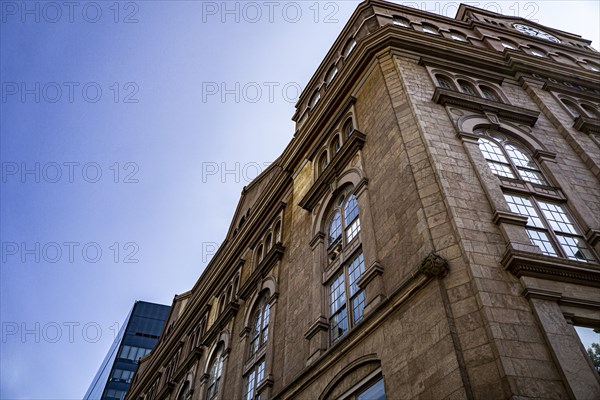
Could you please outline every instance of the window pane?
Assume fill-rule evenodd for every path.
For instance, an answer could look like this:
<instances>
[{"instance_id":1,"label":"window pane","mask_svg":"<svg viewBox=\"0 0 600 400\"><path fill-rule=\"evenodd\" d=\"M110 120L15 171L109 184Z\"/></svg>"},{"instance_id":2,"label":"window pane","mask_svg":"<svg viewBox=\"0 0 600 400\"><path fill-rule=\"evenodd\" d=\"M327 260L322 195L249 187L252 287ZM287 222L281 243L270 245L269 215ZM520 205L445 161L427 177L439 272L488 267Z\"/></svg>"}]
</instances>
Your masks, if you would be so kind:
<instances>
[{"instance_id":1,"label":"window pane","mask_svg":"<svg viewBox=\"0 0 600 400\"><path fill-rule=\"evenodd\" d=\"M332 315L345 305L345 295L344 276L343 271L332 283L330 286L330 311Z\"/></svg>"},{"instance_id":2,"label":"window pane","mask_svg":"<svg viewBox=\"0 0 600 400\"><path fill-rule=\"evenodd\" d=\"M452 85L449 80L448 80L445 78L439 76L435 77L437 78L438 85L443 88L446 89L452 90L453 89Z\"/></svg>"},{"instance_id":3,"label":"window pane","mask_svg":"<svg viewBox=\"0 0 600 400\"><path fill-rule=\"evenodd\" d=\"M253 399L255 383L255 373L253 370L248 377L247 380L246 390L246 394L245 399L247 400L251 400Z\"/></svg>"},{"instance_id":4,"label":"window pane","mask_svg":"<svg viewBox=\"0 0 600 400\"><path fill-rule=\"evenodd\" d=\"M519 174L523 180L533 183L543 185L547 185L546 181L543 177L540 171L530 170L519 168L518 169Z\"/></svg>"},{"instance_id":5,"label":"window pane","mask_svg":"<svg viewBox=\"0 0 600 400\"><path fill-rule=\"evenodd\" d=\"M480 89L483 95L483 97L489 100L495 101L499 101L499 99L497 95L496 95L494 91L484 86L483 85Z\"/></svg>"},{"instance_id":6,"label":"window pane","mask_svg":"<svg viewBox=\"0 0 600 400\"><path fill-rule=\"evenodd\" d=\"M499 146L495 143L485 138L479 138L479 147L485 159L506 164L508 164L508 160L507 160Z\"/></svg>"},{"instance_id":7,"label":"window pane","mask_svg":"<svg viewBox=\"0 0 600 400\"><path fill-rule=\"evenodd\" d=\"M357 400L386 400L383 377L382 378L367 389L363 392L357 396Z\"/></svg>"},{"instance_id":8,"label":"window pane","mask_svg":"<svg viewBox=\"0 0 600 400\"><path fill-rule=\"evenodd\" d=\"M361 290L351 301L353 310L353 321L355 324L361 321L363 317L364 309L366 301L364 291Z\"/></svg>"},{"instance_id":9,"label":"window pane","mask_svg":"<svg viewBox=\"0 0 600 400\"><path fill-rule=\"evenodd\" d=\"M364 271L364 257L361 252L351 263L348 268L349 283L350 289L350 296L354 296L360 289L357 284L358 280Z\"/></svg>"},{"instance_id":10,"label":"window pane","mask_svg":"<svg viewBox=\"0 0 600 400\"><path fill-rule=\"evenodd\" d=\"M334 342L340 338L348 329L348 325L346 308L344 307L336 314L332 315L330 322L332 338L332 342Z\"/></svg>"},{"instance_id":11,"label":"window pane","mask_svg":"<svg viewBox=\"0 0 600 400\"><path fill-rule=\"evenodd\" d=\"M263 361L261 361L259 365L258 364L256 383L257 381L257 385L261 383L264 377L265 363L264 359Z\"/></svg>"},{"instance_id":12,"label":"window pane","mask_svg":"<svg viewBox=\"0 0 600 400\"><path fill-rule=\"evenodd\" d=\"M358 203L356 198L352 193L348 198L348 199L344 208L344 215L345 221L347 224L351 222L356 218L357 218L359 214L358 207Z\"/></svg>"},{"instance_id":13,"label":"window pane","mask_svg":"<svg viewBox=\"0 0 600 400\"><path fill-rule=\"evenodd\" d=\"M562 235L557 235L558 240L561 246L566 254L567 258L579 261L585 261L583 262L591 261L595 260L591 252L588 248L583 238L579 237L566 236Z\"/></svg>"},{"instance_id":14,"label":"window pane","mask_svg":"<svg viewBox=\"0 0 600 400\"><path fill-rule=\"evenodd\" d=\"M504 194L505 198L508 203L510 208L512 212L528 217L527 225L539 228L546 228L539 217L537 212L529 199L517 196Z\"/></svg>"},{"instance_id":15,"label":"window pane","mask_svg":"<svg viewBox=\"0 0 600 400\"><path fill-rule=\"evenodd\" d=\"M270 306L271 305L267 304L265 306L263 319L263 323L262 330L263 328L262 336L262 340L264 344L267 340L268 336L268 327L270 316Z\"/></svg>"},{"instance_id":16,"label":"window pane","mask_svg":"<svg viewBox=\"0 0 600 400\"><path fill-rule=\"evenodd\" d=\"M508 164L504 164L491 161L488 160L488 164L490 168L494 174L500 176L514 179L515 177L512 171L512 170Z\"/></svg>"},{"instance_id":17,"label":"window pane","mask_svg":"<svg viewBox=\"0 0 600 400\"><path fill-rule=\"evenodd\" d=\"M329 245L331 245L338 241L341 237L341 228L342 230L341 221L341 217L340 213L336 211L334 215L330 224L329 231Z\"/></svg>"},{"instance_id":18,"label":"window pane","mask_svg":"<svg viewBox=\"0 0 600 400\"><path fill-rule=\"evenodd\" d=\"M544 215L549 222L553 230L555 231L572 234L576 234L578 233L569 218L562 206L557 204L547 203L540 201L538 201L540 207Z\"/></svg>"},{"instance_id":19,"label":"window pane","mask_svg":"<svg viewBox=\"0 0 600 400\"><path fill-rule=\"evenodd\" d=\"M527 153L515 146L511 144L507 144L505 147L508 154L511 159L516 165L521 167L525 167L529 169L538 170L537 166L535 163Z\"/></svg>"},{"instance_id":20,"label":"window pane","mask_svg":"<svg viewBox=\"0 0 600 400\"><path fill-rule=\"evenodd\" d=\"M553 256L557 256L556 252L546 233L541 231L534 230L528 229L527 233L530 239L533 244L539 247L543 254Z\"/></svg>"}]
</instances>

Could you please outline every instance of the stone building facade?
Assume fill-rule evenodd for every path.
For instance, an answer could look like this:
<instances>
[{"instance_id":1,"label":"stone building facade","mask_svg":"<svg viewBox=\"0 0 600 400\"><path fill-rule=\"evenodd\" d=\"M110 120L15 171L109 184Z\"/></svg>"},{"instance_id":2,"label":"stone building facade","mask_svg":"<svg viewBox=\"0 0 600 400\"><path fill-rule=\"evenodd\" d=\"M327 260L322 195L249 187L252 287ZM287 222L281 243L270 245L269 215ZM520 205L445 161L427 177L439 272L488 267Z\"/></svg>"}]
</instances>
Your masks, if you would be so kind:
<instances>
[{"instance_id":1,"label":"stone building facade","mask_svg":"<svg viewBox=\"0 0 600 400\"><path fill-rule=\"evenodd\" d=\"M600 329L600 60L587 39L528 21L462 5L453 19L377 0L361 2L307 86L297 104L295 136L279 158L244 190L226 239L190 292L176 296L167 327L154 351L140 361L127 400L332 399L600 399L600 379L574 330L574 325Z\"/></svg>"}]
</instances>

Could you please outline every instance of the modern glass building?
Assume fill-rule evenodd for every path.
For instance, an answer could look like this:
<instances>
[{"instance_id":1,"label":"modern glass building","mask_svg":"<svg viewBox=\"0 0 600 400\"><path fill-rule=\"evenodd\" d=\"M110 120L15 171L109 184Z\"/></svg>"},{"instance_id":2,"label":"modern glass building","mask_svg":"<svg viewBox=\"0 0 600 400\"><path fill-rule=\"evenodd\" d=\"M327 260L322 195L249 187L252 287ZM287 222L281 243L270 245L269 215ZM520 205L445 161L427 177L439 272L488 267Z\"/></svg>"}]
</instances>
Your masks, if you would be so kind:
<instances>
[{"instance_id":1,"label":"modern glass building","mask_svg":"<svg viewBox=\"0 0 600 400\"><path fill-rule=\"evenodd\" d=\"M104 360L94 378L83 399L88 400L122 400L125 396L134 373L139 359L150 352L158 340L169 314L170 307L163 305L141 301L137 301L128 315Z\"/></svg>"}]
</instances>

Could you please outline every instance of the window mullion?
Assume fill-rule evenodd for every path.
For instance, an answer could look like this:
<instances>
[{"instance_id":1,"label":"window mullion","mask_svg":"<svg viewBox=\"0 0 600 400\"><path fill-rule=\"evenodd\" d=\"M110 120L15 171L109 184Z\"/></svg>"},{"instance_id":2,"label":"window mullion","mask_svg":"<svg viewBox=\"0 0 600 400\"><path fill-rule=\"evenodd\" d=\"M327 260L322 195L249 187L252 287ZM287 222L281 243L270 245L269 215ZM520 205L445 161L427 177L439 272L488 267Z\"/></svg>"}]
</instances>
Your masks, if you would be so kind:
<instances>
[{"instance_id":1,"label":"window mullion","mask_svg":"<svg viewBox=\"0 0 600 400\"><path fill-rule=\"evenodd\" d=\"M344 266L343 271L344 269L344 275L345 295L346 307L348 319L348 331L354 325L353 322L354 321L353 308L351 303L350 288L350 283L349 285L350 278L347 266Z\"/></svg>"}]
</instances>

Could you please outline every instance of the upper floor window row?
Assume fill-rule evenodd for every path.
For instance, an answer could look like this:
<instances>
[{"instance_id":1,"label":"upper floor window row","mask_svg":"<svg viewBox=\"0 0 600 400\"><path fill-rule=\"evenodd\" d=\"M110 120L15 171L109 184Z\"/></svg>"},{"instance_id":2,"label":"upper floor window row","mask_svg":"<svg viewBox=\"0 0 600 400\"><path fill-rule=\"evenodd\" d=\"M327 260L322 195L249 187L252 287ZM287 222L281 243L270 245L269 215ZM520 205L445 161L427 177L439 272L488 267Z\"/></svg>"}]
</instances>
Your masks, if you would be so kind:
<instances>
[{"instance_id":1,"label":"upper floor window row","mask_svg":"<svg viewBox=\"0 0 600 400\"><path fill-rule=\"evenodd\" d=\"M343 145L354 132L354 125L351 115L343 124L334 129L334 132L326 143L324 148L320 151L317 165L316 176L322 174L327 168L333 159L340 150Z\"/></svg>"},{"instance_id":2,"label":"upper floor window row","mask_svg":"<svg viewBox=\"0 0 600 400\"><path fill-rule=\"evenodd\" d=\"M413 25L410 20L403 17L398 16L394 16L392 21L393 25L405 28L413 29ZM447 32L445 36L454 40L462 42L467 42L467 35L457 30L452 29ZM440 29L436 26L432 24L423 22L421 25L421 30L426 33L434 35L442 35Z\"/></svg>"},{"instance_id":3,"label":"upper floor window row","mask_svg":"<svg viewBox=\"0 0 600 400\"><path fill-rule=\"evenodd\" d=\"M276 244L280 244L282 240L282 225L281 218L278 218L272 225L268 227L267 231L259 242L256 248L256 260L255 265L257 266L269 252Z\"/></svg>"},{"instance_id":4,"label":"upper floor window row","mask_svg":"<svg viewBox=\"0 0 600 400\"><path fill-rule=\"evenodd\" d=\"M593 72L600 72L600 64L588 59L577 59L572 56L559 52L549 52L539 47L530 45L522 45L518 44L512 40L506 38L500 37L500 43L504 49L508 49L518 51L523 51L528 54L542 58L549 58L560 63L565 64L575 65Z\"/></svg>"},{"instance_id":5,"label":"upper floor window row","mask_svg":"<svg viewBox=\"0 0 600 400\"><path fill-rule=\"evenodd\" d=\"M561 102L569 112L574 118L581 116L597 119L600 119L600 104L596 104L589 102L585 102L576 100L572 98L560 98Z\"/></svg>"},{"instance_id":6,"label":"upper floor window row","mask_svg":"<svg viewBox=\"0 0 600 400\"><path fill-rule=\"evenodd\" d=\"M499 94L499 89L493 87L492 83L481 84L472 82L463 78L450 78L450 75L437 74L435 76L439 87L450 90L458 91L471 96L481 97L491 101L504 102Z\"/></svg>"}]
</instances>

